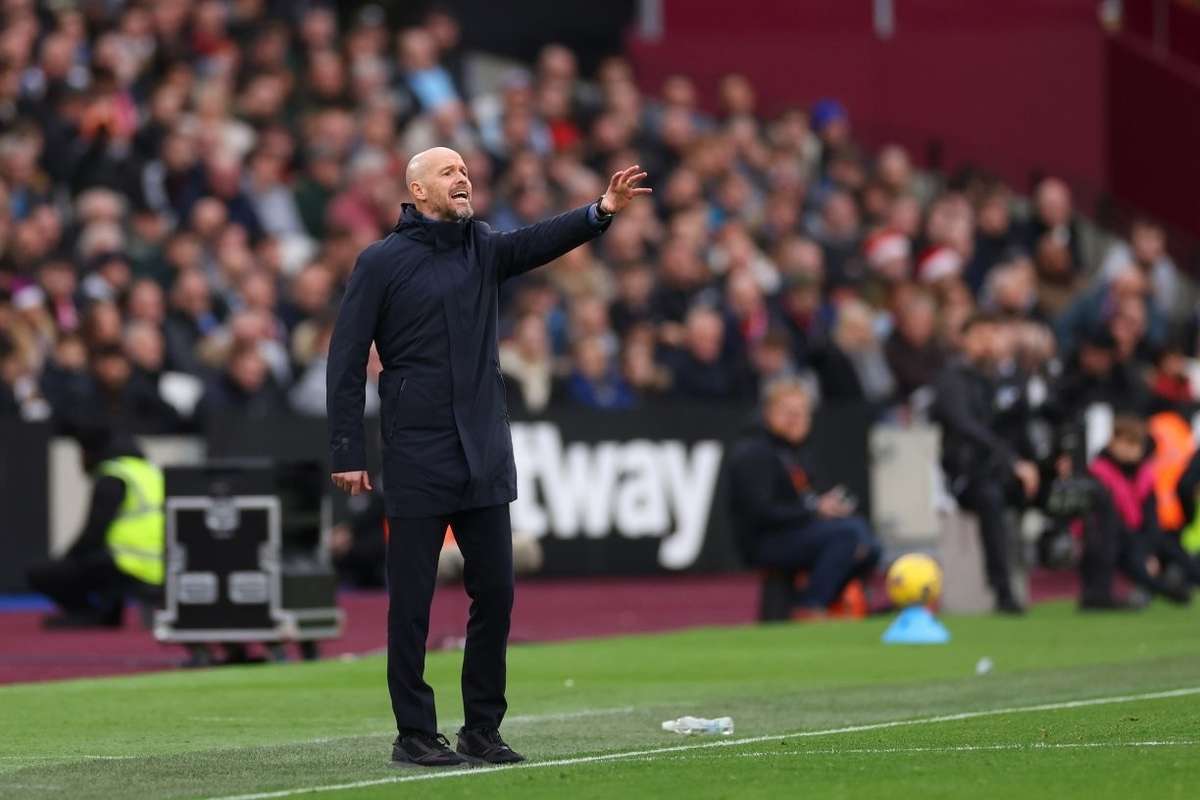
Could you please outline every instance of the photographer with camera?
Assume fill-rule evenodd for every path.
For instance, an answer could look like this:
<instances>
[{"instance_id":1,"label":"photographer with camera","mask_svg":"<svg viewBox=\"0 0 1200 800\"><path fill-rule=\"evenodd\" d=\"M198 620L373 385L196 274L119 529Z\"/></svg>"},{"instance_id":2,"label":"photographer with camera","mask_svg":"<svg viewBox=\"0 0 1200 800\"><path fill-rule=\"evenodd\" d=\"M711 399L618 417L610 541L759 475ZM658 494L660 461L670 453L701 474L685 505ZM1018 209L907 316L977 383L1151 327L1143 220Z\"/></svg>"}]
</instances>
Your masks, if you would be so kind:
<instances>
[{"instance_id":1,"label":"photographer with camera","mask_svg":"<svg viewBox=\"0 0 1200 800\"><path fill-rule=\"evenodd\" d=\"M1088 610L1117 610L1132 607L1114 598L1112 591L1113 576L1117 568L1139 588L1184 605L1191 600L1186 578L1167 577L1167 566L1174 564L1186 574L1191 566L1176 540L1168 539L1159 526L1157 502L1154 489L1155 471L1152 443L1143 417L1123 412L1115 418L1112 436L1107 446L1089 464L1086 476L1073 472L1069 456L1059 456L1059 477L1050 493L1048 508L1057 518L1078 518L1083 524L1080 609ZM1159 567L1153 574L1147 566L1151 558L1156 556Z\"/></svg>"}]
</instances>

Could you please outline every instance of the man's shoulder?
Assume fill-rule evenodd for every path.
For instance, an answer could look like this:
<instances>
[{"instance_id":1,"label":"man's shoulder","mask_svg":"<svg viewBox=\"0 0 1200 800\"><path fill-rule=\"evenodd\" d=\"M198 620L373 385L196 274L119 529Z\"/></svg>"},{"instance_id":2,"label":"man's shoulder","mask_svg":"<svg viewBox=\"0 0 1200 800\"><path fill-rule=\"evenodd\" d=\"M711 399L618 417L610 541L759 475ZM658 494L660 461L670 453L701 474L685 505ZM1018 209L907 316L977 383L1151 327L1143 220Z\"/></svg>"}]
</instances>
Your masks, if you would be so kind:
<instances>
[{"instance_id":1,"label":"man's shoulder","mask_svg":"<svg viewBox=\"0 0 1200 800\"><path fill-rule=\"evenodd\" d=\"M730 452L731 458L737 460L756 457L771 453L773 449L771 442L765 431L758 429L752 429L742 434L734 441Z\"/></svg>"}]
</instances>

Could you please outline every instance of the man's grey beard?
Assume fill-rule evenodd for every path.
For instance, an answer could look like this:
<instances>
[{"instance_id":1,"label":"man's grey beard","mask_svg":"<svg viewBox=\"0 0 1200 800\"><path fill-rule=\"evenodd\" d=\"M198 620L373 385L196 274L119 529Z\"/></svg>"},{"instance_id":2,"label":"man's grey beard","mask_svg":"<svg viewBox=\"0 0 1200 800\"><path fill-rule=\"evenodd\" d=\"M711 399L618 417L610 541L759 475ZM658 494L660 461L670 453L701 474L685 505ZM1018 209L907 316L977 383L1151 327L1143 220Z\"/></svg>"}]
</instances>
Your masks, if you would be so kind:
<instances>
[{"instance_id":1,"label":"man's grey beard","mask_svg":"<svg viewBox=\"0 0 1200 800\"><path fill-rule=\"evenodd\" d=\"M455 207L453 212L457 221L465 221L471 219L473 216L473 207L468 203L465 208Z\"/></svg>"}]
</instances>

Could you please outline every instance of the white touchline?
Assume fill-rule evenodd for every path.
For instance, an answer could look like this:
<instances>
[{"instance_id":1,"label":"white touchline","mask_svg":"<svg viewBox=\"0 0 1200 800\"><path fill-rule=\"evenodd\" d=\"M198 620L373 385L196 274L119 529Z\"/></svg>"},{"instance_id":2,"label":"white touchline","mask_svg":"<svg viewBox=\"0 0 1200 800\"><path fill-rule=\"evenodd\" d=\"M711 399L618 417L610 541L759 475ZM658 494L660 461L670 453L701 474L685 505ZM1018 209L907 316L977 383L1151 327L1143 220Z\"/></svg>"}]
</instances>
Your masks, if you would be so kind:
<instances>
[{"instance_id":1,"label":"white touchline","mask_svg":"<svg viewBox=\"0 0 1200 800\"><path fill-rule=\"evenodd\" d=\"M1007 751L1034 751L1069 749L1105 749L1179 747L1200 745L1200 740L1177 740L1157 741L1053 743L1052 742L922 747L867 748L782 750L729 753L725 758L766 757L794 757L824 755L852 755L856 754L877 755L894 754L980 752ZM675 760L687 760L699 757L689 753Z\"/></svg>"},{"instance_id":2,"label":"white touchline","mask_svg":"<svg viewBox=\"0 0 1200 800\"><path fill-rule=\"evenodd\" d=\"M1200 694L1200 686L1163 691L1130 695L1123 695L974 711L850 726L814 731L804 731L731 739L724 739L665 747L532 762L501 768L474 768L429 772L345 783L220 797L209 800L270 800L298 795L355 789L397 783L474 776L496 775L502 772L565 766L631 759L654 755L717 747L724 747L795 738L807 738L958 721L1011 714L1061 710L1148 700L1166 699Z\"/></svg>"}]
</instances>

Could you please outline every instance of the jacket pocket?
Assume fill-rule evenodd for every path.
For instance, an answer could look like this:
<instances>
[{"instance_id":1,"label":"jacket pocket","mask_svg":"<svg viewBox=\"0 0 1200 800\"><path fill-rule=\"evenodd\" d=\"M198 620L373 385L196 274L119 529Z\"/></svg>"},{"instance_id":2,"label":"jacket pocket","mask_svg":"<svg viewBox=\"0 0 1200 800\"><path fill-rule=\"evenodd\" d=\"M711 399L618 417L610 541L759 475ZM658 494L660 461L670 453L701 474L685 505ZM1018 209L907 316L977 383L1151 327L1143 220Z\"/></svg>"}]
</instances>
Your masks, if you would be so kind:
<instances>
[{"instance_id":1,"label":"jacket pocket","mask_svg":"<svg viewBox=\"0 0 1200 800\"><path fill-rule=\"evenodd\" d=\"M383 402L381 412L381 420L384 424L383 429L385 439L389 440L393 438L399 425L399 420L402 415L399 407L402 395L407 384L407 377L401 377L396 388Z\"/></svg>"}]
</instances>

